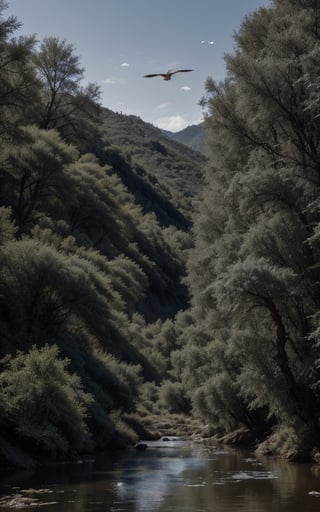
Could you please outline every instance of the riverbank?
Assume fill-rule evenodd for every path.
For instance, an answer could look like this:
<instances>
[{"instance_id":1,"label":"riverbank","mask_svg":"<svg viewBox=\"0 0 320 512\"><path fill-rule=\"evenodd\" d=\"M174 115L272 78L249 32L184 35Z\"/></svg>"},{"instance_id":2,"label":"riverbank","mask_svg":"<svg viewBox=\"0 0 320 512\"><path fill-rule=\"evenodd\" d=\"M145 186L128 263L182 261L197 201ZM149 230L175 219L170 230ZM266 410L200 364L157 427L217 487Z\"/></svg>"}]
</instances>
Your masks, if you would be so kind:
<instances>
[{"instance_id":1,"label":"riverbank","mask_svg":"<svg viewBox=\"0 0 320 512\"><path fill-rule=\"evenodd\" d=\"M178 437L181 439L202 438L204 429L203 425L198 420L186 415L167 414L159 421L159 416L151 414L145 418L143 423L134 425L135 431L137 436L136 441L143 439L147 441L156 440L165 437ZM31 469L37 466L55 462L54 458L50 457L38 456L35 453L36 451L34 446L18 446L15 442L0 435L0 464L2 468L21 469ZM106 451L122 451L134 444L133 440L116 439L103 449ZM68 461L76 460L86 456L91 456L95 454L95 450L91 453L76 453L68 457Z\"/></svg>"},{"instance_id":2,"label":"riverbank","mask_svg":"<svg viewBox=\"0 0 320 512\"><path fill-rule=\"evenodd\" d=\"M181 439L202 438L208 435L208 427L207 427L197 419L187 415L179 414L168 414L159 421L159 416L151 415L144 419L144 427L147 435L147 439L152 440L158 439L162 437L177 437Z\"/></svg>"},{"instance_id":3,"label":"riverbank","mask_svg":"<svg viewBox=\"0 0 320 512\"><path fill-rule=\"evenodd\" d=\"M291 428L280 426L276 427L262 439L258 439L255 433L244 427L235 430L229 433L225 434L218 433L213 431L212 427L202 424L199 420L182 415L168 415L165 420L159 421L157 417L150 417L145 425L146 430L151 433L150 439L157 439L164 436L171 437L176 437L182 439L195 439L209 445L231 446L237 448L241 448L252 451L258 456L263 456L278 457L286 460L290 462L303 463L320 464L320 439L318 444L316 439L310 437L300 436Z\"/></svg>"},{"instance_id":4,"label":"riverbank","mask_svg":"<svg viewBox=\"0 0 320 512\"><path fill-rule=\"evenodd\" d=\"M238 448L243 448L251 450L258 456L263 456L278 457L286 460L290 462L320 464L320 447L310 439L307 439L302 442L295 433L288 428L279 427L274 429L272 433L262 440L257 439L254 434L244 427L224 435L215 434L204 439L205 442L211 444L218 444L226 446L232 446Z\"/></svg>"},{"instance_id":5,"label":"riverbank","mask_svg":"<svg viewBox=\"0 0 320 512\"><path fill-rule=\"evenodd\" d=\"M255 435L244 427L227 434L215 433L209 425L205 425L195 418L181 414L167 414L160 419L158 415L149 414L144 420L138 433L139 438L137 445L140 441L147 442L166 438L198 441L212 447L217 446L231 446L235 448L240 448L252 451L258 456L280 457L291 462L320 464L320 448L314 443L303 443L288 429L276 429L264 439L257 439ZM17 446L0 436L0 463L2 467L21 469L31 469L37 466L56 462L53 460L38 460L32 453L31 448ZM114 442L105 451L123 451L135 444ZM67 461L74 461L86 456L93 456L95 452L76 454Z\"/></svg>"}]
</instances>

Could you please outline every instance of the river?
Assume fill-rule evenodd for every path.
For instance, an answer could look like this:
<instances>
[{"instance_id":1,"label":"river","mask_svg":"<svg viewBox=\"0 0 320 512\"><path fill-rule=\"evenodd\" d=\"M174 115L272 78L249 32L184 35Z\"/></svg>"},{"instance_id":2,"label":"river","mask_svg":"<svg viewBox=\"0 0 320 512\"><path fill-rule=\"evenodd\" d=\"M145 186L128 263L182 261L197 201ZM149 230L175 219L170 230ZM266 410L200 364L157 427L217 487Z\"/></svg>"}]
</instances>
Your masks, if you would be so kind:
<instances>
[{"instance_id":1,"label":"river","mask_svg":"<svg viewBox=\"0 0 320 512\"><path fill-rule=\"evenodd\" d=\"M230 448L209 447L199 443L172 441L148 442L148 448L144 451L129 450L125 453L102 455L91 460L79 460L75 463L57 464L32 471L22 471L11 473L0 473L0 510L7 511L19 508L33 511L41 509L50 512L242 512L315 512L320 510L320 467L315 464L294 464L276 458L258 457L248 452Z\"/></svg>"}]
</instances>

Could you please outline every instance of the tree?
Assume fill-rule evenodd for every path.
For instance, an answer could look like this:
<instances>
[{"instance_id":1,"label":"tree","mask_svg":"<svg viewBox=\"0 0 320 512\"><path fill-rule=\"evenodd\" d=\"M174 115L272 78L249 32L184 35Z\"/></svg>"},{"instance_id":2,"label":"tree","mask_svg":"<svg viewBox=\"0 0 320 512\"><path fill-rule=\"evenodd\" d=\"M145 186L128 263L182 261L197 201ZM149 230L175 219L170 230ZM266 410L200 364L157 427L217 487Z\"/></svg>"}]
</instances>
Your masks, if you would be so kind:
<instances>
[{"instance_id":1,"label":"tree","mask_svg":"<svg viewBox=\"0 0 320 512\"><path fill-rule=\"evenodd\" d=\"M80 59L75 53L74 47L63 40L61 41L57 38L51 37L43 40L38 51L34 54L33 61L35 65L38 77L42 86L42 97L38 120L40 128L47 129L56 129L66 141L71 142L76 145L83 151L87 151L98 137L101 109L99 103L100 91L97 85L90 83L85 87L81 85L84 75L84 70L80 65Z\"/></svg>"},{"instance_id":2,"label":"tree","mask_svg":"<svg viewBox=\"0 0 320 512\"><path fill-rule=\"evenodd\" d=\"M18 235L28 231L51 206L53 215L56 209L62 206L65 193L71 186L67 184L68 176L65 170L67 165L72 163L77 157L77 150L73 147L64 143L57 132L53 130L40 130L34 126L30 126L23 129L25 142L8 146L3 159L3 168L9 177L5 190L5 195L3 202L10 202L18 228Z\"/></svg>"},{"instance_id":3,"label":"tree","mask_svg":"<svg viewBox=\"0 0 320 512\"><path fill-rule=\"evenodd\" d=\"M319 252L318 239L314 230L319 224L318 198L320 190L320 132L317 118L316 85L320 70L318 57L320 9L314 1L286 0L258 10L246 18L235 38L237 46L235 54L226 56L228 74L224 83L218 84L209 78L206 85L207 94L202 103L208 110L206 122L210 152L206 186L195 228L196 246L191 253L188 280L191 286L194 319L209 337L215 360L214 369L203 385L204 391L194 396L195 404L212 419L224 413L244 423L250 415L258 420L262 411L266 424L271 416L281 423L293 424L300 435L319 436L319 426L316 416L319 409L319 397L316 391L318 347L311 338L319 308ZM235 397L244 405L245 417L237 411ZM225 401L225 389L230 397Z\"/></svg>"},{"instance_id":4,"label":"tree","mask_svg":"<svg viewBox=\"0 0 320 512\"><path fill-rule=\"evenodd\" d=\"M39 90L39 86L34 69L31 62L31 58L35 41L34 37L28 37L22 36L17 39L12 37L14 33L21 25L13 15L4 19L4 12L7 6L4 0L0 0L0 53L1 57L0 62L0 139L5 140L9 140L16 139L19 134L19 126L27 122L32 113L32 107L37 101Z\"/></svg>"},{"instance_id":5,"label":"tree","mask_svg":"<svg viewBox=\"0 0 320 512\"><path fill-rule=\"evenodd\" d=\"M69 372L68 368L70 361L61 358L58 347L46 345L39 349L34 345L27 353L19 352L10 362L7 368L0 375L0 406L2 414L3 432L7 431L10 424L11 436L15 436L20 440L28 443L29 450L35 454L38 452L48 454L53 458L75 453L85 447L90 447L91 441L86 421L88 407L93 397L84 391L78 376Z\"/></svg>"}]
</instances>

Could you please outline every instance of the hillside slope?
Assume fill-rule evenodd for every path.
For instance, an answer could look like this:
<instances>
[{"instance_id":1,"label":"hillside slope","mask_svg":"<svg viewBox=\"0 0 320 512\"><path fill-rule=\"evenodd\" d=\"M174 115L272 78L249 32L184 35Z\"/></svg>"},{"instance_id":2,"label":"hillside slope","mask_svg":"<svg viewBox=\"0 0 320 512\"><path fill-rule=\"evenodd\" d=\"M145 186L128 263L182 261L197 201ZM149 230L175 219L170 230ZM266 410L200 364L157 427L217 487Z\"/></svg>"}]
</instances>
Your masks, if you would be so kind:
<instances>
[{"instance_id":1,"label":"hillside slope","mask_svg":"<svg viewBox=\"0 0 320 512\"><path fill-rule=\"evenodd\" d=\"M114 152L122 154L122 160L127 162L135 175L135 193L138 198L143 193L143 189L149 185L154 191L165 200L170 201L189 221L193 207L193 202L197 197L202 186L204 164L206 160L204 156L165 136L161 130L135 116L123 115L104 108L104 121L103 128L106 147L105 152L110 154L110 164L115 165ZM145 194L144 199L140 198L141 202L149 203ZM126 184L130 189L130 184L127 180ZM126 181L124 173L122 178ZM142 177L144 184L140 183Z\"/></svg>"}]
</instances>

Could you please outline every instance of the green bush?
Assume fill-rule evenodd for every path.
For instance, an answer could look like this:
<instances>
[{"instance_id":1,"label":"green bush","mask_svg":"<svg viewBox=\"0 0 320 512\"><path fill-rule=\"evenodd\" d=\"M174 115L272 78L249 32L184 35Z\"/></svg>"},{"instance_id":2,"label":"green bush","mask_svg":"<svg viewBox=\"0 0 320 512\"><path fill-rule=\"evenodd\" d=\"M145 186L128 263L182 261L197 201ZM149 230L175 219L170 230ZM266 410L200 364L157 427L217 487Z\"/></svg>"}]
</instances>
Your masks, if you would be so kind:
<instances>
[{"instance_id":1,"label":"green bush","mask_svg":"<svg viewBox=\"0 0 320 512\"><path fill-rule=\"evenodd\" d=\"M3 423L4 431L10 430L11 435L16 437L20 444L28 442L28 447L32 453L48 454L52 457L60 457L89 447L91 442L86 422L87 408L92 400L92 396L84 392L79 377L75 374L70 374L67 369L69 363L68 359L59 359L59 347L46 345L40 348L33 346L28 353L18 352L15 358L11 360L7 368L0 375L0 407L3 412Z\"/></svg>"},{"instance_id":2,"label":"green bush","mask_svg":"<svg viewBox=\"0 0 320 512\"><path fill-rule=\"evenodd\" d=\"M115 435L113 445L116 446L126 446L127 444L132 445L136 443L140 439L137 433L134 429L132 425L131 426L132 421L128 421L127 415L122 415L120 411L114 411L109 415L115 427Z\"/></svg>"},{"instance_id":3,"label":"green bush","mask_svg":"<svg viewBox=\"0 0 320 512\"><path fill-rule=\"evenodd\" d=\"M183 413L188 414L191 410L191 404L189 399L186 395L186 391L183 385L179 382L175 382L165 381L161 387L159 395L160 399L168 409L172 413Z\"/></svg>"}]
</instances>

